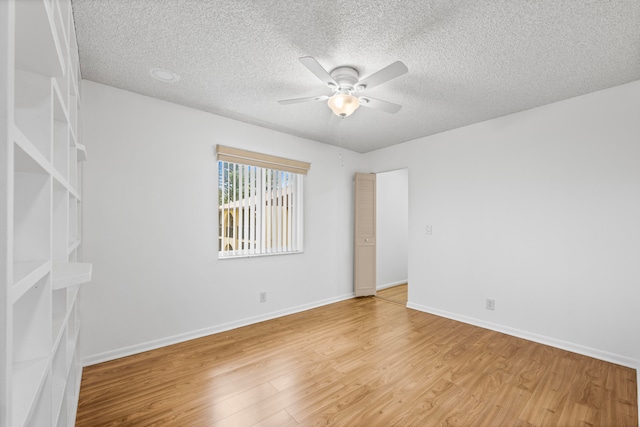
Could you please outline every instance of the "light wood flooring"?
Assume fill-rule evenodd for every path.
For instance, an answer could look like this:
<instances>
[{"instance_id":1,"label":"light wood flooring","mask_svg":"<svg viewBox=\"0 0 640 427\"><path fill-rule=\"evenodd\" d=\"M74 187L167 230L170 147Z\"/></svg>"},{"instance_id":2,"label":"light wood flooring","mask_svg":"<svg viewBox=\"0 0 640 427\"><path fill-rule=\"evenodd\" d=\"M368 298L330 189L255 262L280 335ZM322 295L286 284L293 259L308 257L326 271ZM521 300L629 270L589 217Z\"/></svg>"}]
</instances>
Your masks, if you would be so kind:
<instances>
[{"instance_id":1,"label":"light wood flooring","mask_svg":"<svg viewBox=\"0 0 640 427\"><path fill-rule=\"evenodd\" d=\"M152 351L84 368L76 425L93 427L118 425L137 426L159 425L178 426L317 426L324 425L353 426L637 426L637 391L635 370L413 310L378 298L358 298Z\"/></svg>"},{"instance_id":2,"label":"light wood flooring","mask_svg":"<svg viewBox=\"0 0 640 427\"><path fill-rule=\"evenodd\" d=\"M400 303L398 304L406 305L408 300L408 284L402 284L382 289L377 291L377 297L393 302Z\"/></svg>"}]
</instances>

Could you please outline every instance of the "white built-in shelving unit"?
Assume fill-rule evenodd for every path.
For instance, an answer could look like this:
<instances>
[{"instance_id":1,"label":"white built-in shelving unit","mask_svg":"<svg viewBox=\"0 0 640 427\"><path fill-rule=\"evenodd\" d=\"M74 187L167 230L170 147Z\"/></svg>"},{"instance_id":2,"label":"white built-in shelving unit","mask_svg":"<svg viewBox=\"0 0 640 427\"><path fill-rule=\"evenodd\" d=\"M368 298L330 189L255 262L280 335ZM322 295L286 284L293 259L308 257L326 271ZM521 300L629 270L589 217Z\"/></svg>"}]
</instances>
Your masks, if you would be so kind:
<instances>
[{"instance_id":1,"label":"white built-in shelving unit","mask_svg":"<svg viewBox=\"0 0 640 427\"><path fill-rule=\"evenodd\" d=\"M0 0L0 133L2 137L0 192L0 234L3 245L0 251L2 285L0 292L0 426L74 426L82 370L79 359L78 343L79 329L78 295L82 284L91 280L91 264L81 262L82 163L87 155L81 139L81 103L79 59L70 0Z\"/></svg>"}]
</instances>

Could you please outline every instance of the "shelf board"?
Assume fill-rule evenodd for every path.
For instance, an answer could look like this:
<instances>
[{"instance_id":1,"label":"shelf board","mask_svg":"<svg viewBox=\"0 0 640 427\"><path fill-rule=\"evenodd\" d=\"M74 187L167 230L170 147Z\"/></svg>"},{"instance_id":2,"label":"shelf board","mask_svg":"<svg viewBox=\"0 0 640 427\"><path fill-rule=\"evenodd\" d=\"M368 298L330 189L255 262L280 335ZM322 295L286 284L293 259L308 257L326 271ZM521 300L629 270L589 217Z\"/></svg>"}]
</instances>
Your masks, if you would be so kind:
<instances>
[{"instance_id":1,"label":"shelf board","mask_svg":"<svg viewBox=\"0 0 640 427\"><path fill-rule=\"evenodd\" d=\"M52 328L54 341L54 345L53 347L55 351L60 344L61 339L64 334L64 330L65 314L63 313L60 315L54 316L52 320Z\"/></svg>"},{"instance_id":2,"label":"shelf board","mask_svg":"<svg viewBox=\"0 0 640 427\"><path fill-rule=\"evenodd\" d=\"M72 197L79 201L80 199L76 189L72 187L69 181L65 179L63 175L58 171L54 168L51 174L54 179L54 184L56 183L63 187L64 191L68 191Z\"/></svg>"},{"instance_id":3,"label":"shelf board","mask_svg":"<svg viewBox=\"0 0 640 427\"><path fill-rule=\"evenodd\" d=\"M91 280L92 272L92 263L79 263L71 262L69 263L54 263L52 270L52 282L54 290L60 289L88 282Z\"/></svg>"},{"instance_id":4,"label":"shelf board","mask_svg":"<svg viewBox=\"0 0 640 427\"><path fill-rule=\"evenodd\" d=\"M51 164L33 144L29 140L20 129L19 127L13 125L13 138L17 146L20 147L22 153L16 152L16 157L14 166L14 170L22 172L32 172L46 174L50 173L51 168Z\"/></svg>"},{"instance_id":5,"label":"shelf board","mask_svg":"<svg viewBox=\"0 0 640 427\"><path fill-rule=\"evenodd\" d=\"M72 128L74 127L70 125L69 130L69 146L72 147L77 147L78 144L75 130Z\"/></svg>"},{"instance_id":6,"label":"shelf board","mask_svg":"<svg viewBox=\"0 0 640 427\"><path fill-rule=\"evenodd\" d=\"M49 357L45 357L13 365L13 394L12 398L13 406L13 426L23 426L28 418L29 412L35 405L35 401L45 381L49 365Z\"/></svg>"},{"instance_id":7,"label":"shelf board","mask_svg":"<svg viewBox=\"0 0 640 427\"><path fill-rule=\"evenodd\" d=\"M62 7L60 7L64 5L58 4L55 8L57 13L55 13L58 23L57 27L60 41L64 47L66 52L65 56L69 54L69 48L70 44L68 32L69 32L68 21L65 24L65 18Z\"/></svg>"},{"instance_id":8,"label":"shelf board","mask_svg":"<svg viewBox=\"0 0 640 427\"><path fill-rule=\"evenodd\" d=\"M80 246L81 242L78 238L77 240L69 242L68 250L68 254L72 254L70 253L72 252Z\"/></svg>"},{"instance_id":9,"label":"shelf board","mask_svg":"<svg viewBox=\"0 0 640 427\"><path fill-rule=\"evenodd\" d=\"M77 71L75 67L74 66L73 61L70 57L70 61L68 66L70 71L69 73L70 79L70 91L71 95L77 97L79 92L78 87L77 75Z\"/></svg>"},{"instance_id":10,"label":"shelf board","mask_svg":"<svg viewBox=\"0 0 640 427\"><path fill-rule=\"evenodd\" d=\"M62 407L62 404L64 400L64 396L66 389L66 382L62 382L62 383L54 385L52 390L53 394L53 405L52 403L54 425L56 425L60 415Z\"/></svg>"},{"instance_id":11,"label":"shelf board","mask_svg":"<svg viewBox=\"0 0 640 427\"><path fill-rule=\"evenodd\" d=\"M68 288L67 287L68 302L68 306L69 308L67 310L68 312L71 306L72 307L76 300L77 295L79 291L79 286L75 286L74 288L73 286Z\"/></svg>"},{"instance_id":12,"label":"shelf board","mask_svg":"<svg viewBox=\"0 0 640 427\"><path fill-rule=\"evenodd\" d=\"M76 189L71 187L71 186L69 183L67 187L68 188L70 195L76 199L78 202L80 199L80 197Z\"/></svg>"},{"instance_id":13,"label":"shelf board","mask_svg":"<svg viewBox=\"0 0 640 427\"><path fill-rule=\"evenodd\" d=\"M52 174L55 180L67 190L69 190L69 186L68 182L57 169L54 168Z\"/></svg>"},{"instance_id":14,"label":"shelf board","mask_svg":"<svg viewBox=\"0 0 640 427\"><path fill-rule=\"evenodd\" d=\"M69 123L69 118L70 116L64 101L64 97L56 80L53 80L53 88L55 95L54 101L55 99L54 106L58 107L54 109L54 120L61 122Z\"/></svg>"},{"instance_id":15,"label":"shelf board","mask_svg":"<svg viewBox=\"0 0 640 427\"><path fill-rule=\"evenodd\" d=\"M47 1L40 0L38 1L19 1L15 2L16 23L15 27L16 37L15 58L16 68L50 77L58 77L63 75L64 69L62 50L55 31L52 9Z\"/></svg>"},{"instance_id":16,"label":"shelf board","mask_svg":"<svg viewBox=\"0 0 640 427\"><path fill-rule=\"evenodd\" d=\"M67 355L77 355L77 351L78 351L77 347L79 334L79 327L73 332L73 334L69 333L66 345L67 345ZM68 377L73 367L74 361L74 357L68 357L66 361L67 362L66 367L66 373L67 377Z\"/></svg>"},{"instance_id":17,"label":"shelf board","mask_svg":"<svg viewBox=\"0 0 640 427\"><path fill-rule=\"evenodd\" d=\"M76 143L77 151L77 156L78 161L85 161L87 160L86 149L84 145L80 143Z\"/></svg>"},{"instance_id":18,"label":"shelf board","mask_svg":"<svg viewBox=\"0 0 640 427\"><path fill-rule=\"evenodd\" d=\"M47 260L41 260L37 261L14 262L13 267L14 287L13 285L12 300L15 302L36 283L50 271L51 267L51 262Z\"/></svg>"}]
</instances>

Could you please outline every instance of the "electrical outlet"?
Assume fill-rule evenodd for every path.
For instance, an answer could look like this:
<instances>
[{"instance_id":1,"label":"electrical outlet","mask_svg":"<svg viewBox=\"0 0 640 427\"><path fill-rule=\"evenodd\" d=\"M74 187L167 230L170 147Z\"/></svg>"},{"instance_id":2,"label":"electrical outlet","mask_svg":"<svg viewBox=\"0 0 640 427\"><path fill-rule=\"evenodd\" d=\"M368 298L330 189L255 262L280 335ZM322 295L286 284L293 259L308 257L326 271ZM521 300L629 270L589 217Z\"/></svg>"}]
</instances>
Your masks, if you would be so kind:
<instances>
[{"instance_id":1,"label":"electrical outlet","mask_svg":"<svg viewBox=\"0 0 640 427\"><path fill-rule=\"evenodd\" d=\"M494 311L495 309L495 299L486 299L486 309Z\"/></svg>"},{"instance_id":2,"label":"electrical outlet","mask_svg":"<svg viewBox=\"0 0 640 427\"><path fill-rule=\"evenodd\" d=\"M267 301L267 293L265 292L260 292L260 302L263 303Z\"/></svg>"}]
</instances>

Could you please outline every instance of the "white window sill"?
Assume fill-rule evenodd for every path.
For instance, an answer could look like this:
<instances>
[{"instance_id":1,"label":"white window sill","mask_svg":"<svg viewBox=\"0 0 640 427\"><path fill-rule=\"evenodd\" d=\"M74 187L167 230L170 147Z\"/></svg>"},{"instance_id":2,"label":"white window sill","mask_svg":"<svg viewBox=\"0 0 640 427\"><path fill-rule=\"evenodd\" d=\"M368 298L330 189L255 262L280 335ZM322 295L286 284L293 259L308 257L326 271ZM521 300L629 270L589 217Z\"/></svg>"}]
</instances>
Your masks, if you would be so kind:
<instances>
[{"instance_id":1,"label":"white window sill","mask_svg":"<svg viewBox=\"0 0 640 427\"><path fill-rule=\"evenodd\" d=\"M287 255L300 254L304 253L303 249L298 251L284 252L269 253L251 254L244 254L228 255L222 256L218 255L218 260L223 260L243 258L266 257L272 256Z\"/></svg>"}]
</instances>

